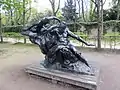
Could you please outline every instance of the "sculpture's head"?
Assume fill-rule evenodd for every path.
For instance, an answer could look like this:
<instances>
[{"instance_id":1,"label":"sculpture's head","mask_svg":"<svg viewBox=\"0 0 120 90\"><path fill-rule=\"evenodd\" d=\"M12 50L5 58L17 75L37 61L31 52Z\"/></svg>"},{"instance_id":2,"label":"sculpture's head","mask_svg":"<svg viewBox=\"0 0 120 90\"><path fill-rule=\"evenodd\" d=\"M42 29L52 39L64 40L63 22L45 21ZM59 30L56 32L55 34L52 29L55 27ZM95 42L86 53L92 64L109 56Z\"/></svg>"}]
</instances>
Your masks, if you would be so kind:
<instances>
[{"instance_id":1,"label":"sculpture's head","mask_svg":"<svg viewBox=\"0 0 120 90\"><path fill-rule=\"evenodd\" d=\"M66 22L62 21L60 24L59 33L62 34L63 34L67 27L67 26Z\"/></svg>"}]
</instances>

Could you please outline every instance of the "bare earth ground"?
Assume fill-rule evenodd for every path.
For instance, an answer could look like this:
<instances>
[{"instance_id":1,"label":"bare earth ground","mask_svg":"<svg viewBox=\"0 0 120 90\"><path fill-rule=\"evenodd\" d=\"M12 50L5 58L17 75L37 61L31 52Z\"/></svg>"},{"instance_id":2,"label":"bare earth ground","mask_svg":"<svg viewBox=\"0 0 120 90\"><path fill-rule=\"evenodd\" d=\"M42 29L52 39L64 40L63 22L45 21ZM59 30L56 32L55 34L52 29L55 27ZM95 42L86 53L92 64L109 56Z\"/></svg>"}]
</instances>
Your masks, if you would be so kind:
<instances>
[{"instance_id":1,"label":"bare earth ground","mask_svg":"<svg viewBox=\"0 0 120 90\"><path fill-rule=\"evenodd\" d=\"M31 77L24 72L24 68L28 65L44 59L44 57L40 52L39 48L34 46L13 45L5 44L0 44L0 90L76 90L78 89L68 87L64 87L59 85L51 84L51 83L40 79L34 78ZM98 90L120 90L120 69L119 71L120 65L120 55L116 54L107 54L103 53L91 52L82 51L83 56L89 60L94 61L99 65L101 69L99 85L98 86Z\"/></svg>"}]
</instances>

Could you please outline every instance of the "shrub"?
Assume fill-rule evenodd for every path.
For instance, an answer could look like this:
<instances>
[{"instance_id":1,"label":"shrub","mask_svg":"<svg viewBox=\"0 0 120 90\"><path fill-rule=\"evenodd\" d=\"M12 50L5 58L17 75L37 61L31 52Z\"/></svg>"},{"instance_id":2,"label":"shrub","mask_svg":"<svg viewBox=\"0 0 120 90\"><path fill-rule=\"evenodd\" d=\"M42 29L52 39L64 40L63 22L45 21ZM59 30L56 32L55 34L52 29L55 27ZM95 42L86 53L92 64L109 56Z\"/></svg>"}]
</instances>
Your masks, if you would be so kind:
<instances>
[{"instance_id":1,"label":"shrub","mask_svg":"<svg viewBox=\"0 0 120 90\"><path fill-rule=\"evenodd\" d=\"M6 37L17 38L19 38L23 36L19 33L13 32L6 32L2 34Z\"/></svg>"}]
</instances>

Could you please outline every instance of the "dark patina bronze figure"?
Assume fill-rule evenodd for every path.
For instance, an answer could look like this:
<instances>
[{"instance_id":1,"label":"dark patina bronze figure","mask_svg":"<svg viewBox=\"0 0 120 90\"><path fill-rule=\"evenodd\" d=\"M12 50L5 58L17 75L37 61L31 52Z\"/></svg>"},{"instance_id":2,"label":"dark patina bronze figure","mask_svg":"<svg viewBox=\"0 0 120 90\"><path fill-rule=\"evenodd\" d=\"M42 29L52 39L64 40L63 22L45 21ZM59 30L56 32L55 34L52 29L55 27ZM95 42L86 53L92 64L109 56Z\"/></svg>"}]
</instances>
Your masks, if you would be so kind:
<instances>
[{"instance_id":1,"label":"dark patina bronze figure","mask_svg":"<svg viewBox=\"0 0 120 90\"><path fill-rule=\"evenodd\" d=\"M21 33L22 35L29 36L30 41L35 44L36 44L40 47L41 51L45 56L45 59L43 63L42 64L45 68L54 69L60 70L73 72L77 73L92 74L93 74L91 66L88 63L82 56L81 53L78 53L75 47L71 44L69 39L67 38L71 37L78 40L79 41L83 43L88 46L92 46L92 44L89 44L80 37L71 32L67 26L66 23L53 16L51 17L46 17L42 19L39 23L35 24L28 28L24 29ZM57 23L52 25L49 23L53 20L54 24L57 20L59 22Z\"/></svg>"}]
</instances>

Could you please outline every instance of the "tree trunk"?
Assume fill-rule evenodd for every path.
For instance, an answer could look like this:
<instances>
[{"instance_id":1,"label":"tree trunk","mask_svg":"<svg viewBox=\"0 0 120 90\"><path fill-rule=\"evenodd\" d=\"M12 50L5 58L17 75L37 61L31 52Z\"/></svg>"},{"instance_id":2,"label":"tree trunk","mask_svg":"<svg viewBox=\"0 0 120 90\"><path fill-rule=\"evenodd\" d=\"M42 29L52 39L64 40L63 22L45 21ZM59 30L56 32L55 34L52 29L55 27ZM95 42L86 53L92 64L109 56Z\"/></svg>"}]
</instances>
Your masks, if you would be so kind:
<instances>
[{"instance_id":1,"label":"tree trunk","mask_svg":"<svg viewBox=\"0 0 120 90\"><path fill-rule=\"evenodd\" d=\"M53 16L56 16L55 7L53 2L52 10L53 12Z\"/></svg>"},{"instance_id":2,"label":"tree trunk","mask_svg":"<svg viewBox=\"0 0 120 90\"><path fill-rule=\"evenodd\" d=\"M100 10L100 2L101 1L97 0L97 17L98 15L97 19L98 17L97 23L98 21L98 29L97 42L97 48L100 49L101 49L101 29L100 31L101 27L100 29L101 23Z\"/></svg>"},{"instance_id":3,"label":"tree trunk","mask_svg":"<svg viewBox=\"0 0 120 90\"><path fill-rule=\"evenodd\" d=\"M118 0L117 7L117 20L119 20L120 16L120 0Z\"/></svg>"},{"instance_id":4,"label":"tree trunk","mask_svg":"<svg viewBox=\"0 0 120 90\"><path fill-rule=\"evenodd\" d=\"M10 22L12 27L13 23L13 17L12 19L13 13L11 9L10 11Z\"/></svg>"},{"instance_id":5,"label":"tree trunk","mask_svg":"<svg viewBox=\"0 0 120 90\"><path fill-rule=\"evenodd\" d=\"M25 25L25 0L23 0L23 28ZM26 44L26 37L24 37L24 44Z\"/></svg>"},{"instance_id":6,"label":"tree trunk","mask_svg":"<svg viewBox=\"0 0 120 90\"><path fill-rule=\"evenodd\" d=\"M84 4L83 0L81 0L82 4L82 10L83 20L86 21L85 19L84 10Z\"/></svg>"},{"instance_id":7,"label":"tree trunk","mask_svg":"<svg viewBox=\"0 0 120 90\"><path fill-rule=\"evenodd\" d=\"M53 16L57 16L56 15L59 9L60 5L60 0L58 2L57 10L55 7L56 7L55 4L55 0L49 0L50 3L52 8Z\"/></svg>"},{"instance_id":8,"label":"tree trunk","mask_svg":"<svg viewBox=\"0 0 120 90\"><path fill-rule=\"evenodd\" d=\"M0 6L0 39L1 41L0 42L3 43L3 39L2 32L2 27L1 23L2 25L1 20L1 4Z\"/></svg>"},{"instance_id":9,"label":"tree trunk","mask_svg":"<svg viewBox=\"0 0 120 90\"><path fill-rule=\"evenodd\" d=\"M103 0L101 0L101 37L103 34Z\"/></svg>"},{"instance_id":10,"label":"tree trunk","mask_svg":"<svg viewBox=\"0 0 120 90\"><path fill-rule=\"evenodd\" d=\"M89 20L92 21L93 19L93 3L94 2L90 1L90 7L89 16Z\"/></svg>"},{"instance_id":11,"label":"tree trunk","mask_svg":"<svg viewBox=\"0 0 120 90\"><path fill-rule=\"evenodd\" d=\"M80 17L80 10L81 12L80 5L80 0L77 0L78 4L78 9L79 19Z\"/></svg>"}]
</instances>

